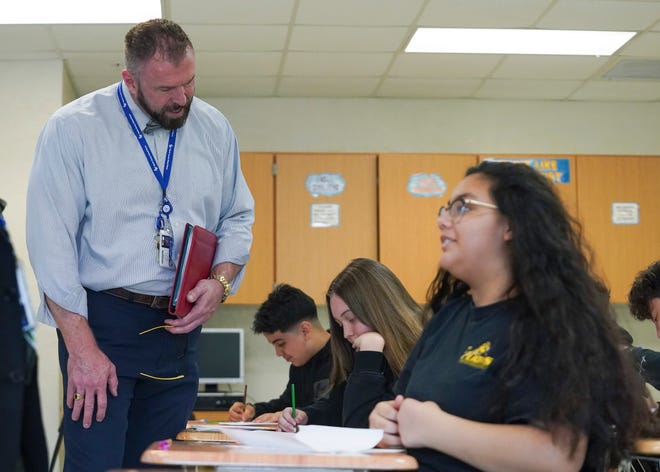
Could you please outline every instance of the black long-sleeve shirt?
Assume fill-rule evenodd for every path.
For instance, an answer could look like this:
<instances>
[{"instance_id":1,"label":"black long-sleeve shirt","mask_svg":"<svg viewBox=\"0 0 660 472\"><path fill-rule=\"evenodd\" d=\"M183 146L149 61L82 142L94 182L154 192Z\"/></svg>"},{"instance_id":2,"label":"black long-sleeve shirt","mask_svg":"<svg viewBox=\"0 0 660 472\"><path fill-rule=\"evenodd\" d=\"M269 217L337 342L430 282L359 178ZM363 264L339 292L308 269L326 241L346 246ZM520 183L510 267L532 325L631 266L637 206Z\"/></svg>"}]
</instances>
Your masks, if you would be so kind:
<instances>
[{"instance_id":1,"label":"black long-sleeve shirt","mask_svg":"<svg viewBox=\"0 0 660 472\"><path fill-rule=\"evenodd\" d=\"M369 415L378 402L394 398L393 389L396 379L382 352L368 351L355 352L355 360L353 369L346 382L334 387L327 398L323 398L306 408L301 408L308 416L308 424L318 424L322 425L367 428Z\"/></svg>"},{"instance_id":2,"label":"black long-sleeve shirt","mask_svg":"<svg viewBox=\"0 0 660 472\"><path fill-rule=\"evenodd\" d=\"M266 402L261 402L255 403L255 416L267 413L277 412L291 406L291 385L294 384L296 392L296 407L302 409L320 399L327 394L329 383L329 377L332 364L332 360L330 344L330 339L324 346L324 347L313 356L307 363L302 366L295 366L291 365L289 369L289 379L286 388L280 397Z\"/></svg>"},{"instance_id":3,"label":"black long-sleeve shirt","mask_svg":"<svg viewBox=\"0 0 660 472\"><path fill-rule=\"evenodd\" d=\"M640 347L631 346L630 350L634 357L637 369L644 381L652 385L656 389L660 389L660 352Z\"/></svg>"}]
</instances>

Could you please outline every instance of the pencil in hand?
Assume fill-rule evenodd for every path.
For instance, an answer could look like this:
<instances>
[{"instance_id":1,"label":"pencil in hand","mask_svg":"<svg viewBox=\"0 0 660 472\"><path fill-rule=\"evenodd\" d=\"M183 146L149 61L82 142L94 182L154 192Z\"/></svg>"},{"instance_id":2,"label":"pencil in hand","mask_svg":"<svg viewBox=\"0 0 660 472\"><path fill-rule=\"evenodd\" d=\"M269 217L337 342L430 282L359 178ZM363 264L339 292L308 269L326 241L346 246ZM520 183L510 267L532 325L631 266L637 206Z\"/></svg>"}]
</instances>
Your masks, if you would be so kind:
<instances>
[{"instance_id":1,"label":"pencil in hand","mask_svg":"<svg viewBox=\"0 0 660 472\"><path fill-rule=\"evenodd\" d=\"M242 421L250 421L250 419L246 418L247 410L247 384L244 385L243 400L243 406Z\"/></svg>"},{"instance_id":2,"label":"pencil in hand","mask_svg":"<svg viewBox=\"0 0 660 472\"><path fill-rule=\"evenodd\" d=\"M291 395L292 413L292 417L294 421L294 432L298 433L299 427L298 429L298 425L296 422L296 413L295 392L295 384L291 384Z\"/></svg>"}]
</instances>

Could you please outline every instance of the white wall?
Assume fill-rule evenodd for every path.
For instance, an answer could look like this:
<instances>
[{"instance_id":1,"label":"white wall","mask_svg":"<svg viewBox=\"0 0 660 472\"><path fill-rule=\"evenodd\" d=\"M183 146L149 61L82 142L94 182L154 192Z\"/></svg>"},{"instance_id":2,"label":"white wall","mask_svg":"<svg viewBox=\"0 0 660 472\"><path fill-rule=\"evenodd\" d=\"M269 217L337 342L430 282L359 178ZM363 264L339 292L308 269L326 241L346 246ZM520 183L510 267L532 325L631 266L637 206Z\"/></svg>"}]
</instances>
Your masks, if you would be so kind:
<instances>
[{"instance_id":1,"label":"white wall","mask_svg":"<svg viewBox=\"0 0 660 472\"><path fill-rule=\"evenodd\" d=\"M293 99L223 98L208 100L229 118L238 136L241 149L245 151L336 152L387 152L601 154L660 155L660 104L612 103L565 103L510 101L343 99ZM27 263L25 243L25 195L36 139L47 117L72 95L68 81L63 79L63 65L56 61L14 62L0 62L0 101L4 105L4 113L0 114L0 139L4 151L0 156L0 196L9 202L6 215L18 257ZM255 307L222 306L211 323L216 326L240 326L246 329L248 358L246 375L249 383L249 394L253 400L269 399L282 391L288 366L283 360L274 357L272 349L261 336L252 335L250 328ZM54 446L60 414L59 372L53 329L42 327L38 331L40 362L40 384L44 418L50 447ZM638 343L660 351L660 342L652 336L653 327L646 323L633 323L628 326ZM36 304L36 286L28 267L28 272Z\"/></svg>"},{"instance_id":2,"label":"white wall","mask_svg":"<svg viewBox=\"0 0 660 472\"><path fill-rule=\"evenodd\" d=\"M428 152L451 153L531 153L647 155L660 155L660 103L619 103L500 101L374 99L222 99L208 99L228 117L238 136L241 149L246 151L347 152Z\"/></svg>"}]
</instances>

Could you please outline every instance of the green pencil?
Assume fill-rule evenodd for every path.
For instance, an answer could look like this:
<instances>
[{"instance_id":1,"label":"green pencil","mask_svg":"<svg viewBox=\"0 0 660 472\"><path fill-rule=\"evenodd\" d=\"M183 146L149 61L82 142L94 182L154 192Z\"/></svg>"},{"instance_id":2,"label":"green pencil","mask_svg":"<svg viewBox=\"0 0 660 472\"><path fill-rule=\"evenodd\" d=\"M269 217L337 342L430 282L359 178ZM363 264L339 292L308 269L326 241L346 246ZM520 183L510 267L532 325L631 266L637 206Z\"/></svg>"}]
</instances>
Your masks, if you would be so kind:
<instances>
[{"instance_id":1,"label":"green pencil","mask_svg":"<svg viewBox=\"0 0 660 472\"><path fill-rule=\"evenodd\" d=\"M296 412L295 391L295 384L291 384L291 393L292 413L292 417L295 423L296 417ZM295 432L297 432L298 428L297 423L294 428Z\"/></svg>"}]
</instances>

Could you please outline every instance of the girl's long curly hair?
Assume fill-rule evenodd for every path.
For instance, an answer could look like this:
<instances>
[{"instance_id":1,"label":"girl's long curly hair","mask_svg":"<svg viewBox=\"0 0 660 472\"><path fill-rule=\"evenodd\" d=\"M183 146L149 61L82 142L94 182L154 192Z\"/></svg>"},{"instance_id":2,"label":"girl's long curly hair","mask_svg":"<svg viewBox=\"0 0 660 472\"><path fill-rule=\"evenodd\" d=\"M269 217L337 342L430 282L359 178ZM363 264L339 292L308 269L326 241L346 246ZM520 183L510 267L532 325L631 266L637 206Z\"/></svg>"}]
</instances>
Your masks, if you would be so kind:
<instances>
[{"instance_id":1,"label":"girl's long curly hair","mask_svg":"<svg viewBox=\"0 0 660 472\"><path fill-rule=\"evenodd\" d=\"M648 417L642 398L642 386L630 360L619 348L618 328L609 306L609 294L603 282L592 270L592 252L584 240L580 224L568 214L556 190L549 179L525 164L485 161L467 170L466 175L480 174L490 182L490 195L501 213L508 219L513 236L510 247L513 282L510 293L522 298L527 309L516 313L510 329L511 339L498 387L502 397L496 404L502 405L508 393L528 378L543 386L539 421L559 440L560 431L569 430L571 448L575 452L581 432L587 436L589 443L585 463L586 469L617 465L630 451ZM466 293L469 287L446 271L440 270L429 288L427 299L434 312L447 300Z\"/></svg>"}]
</instances>

